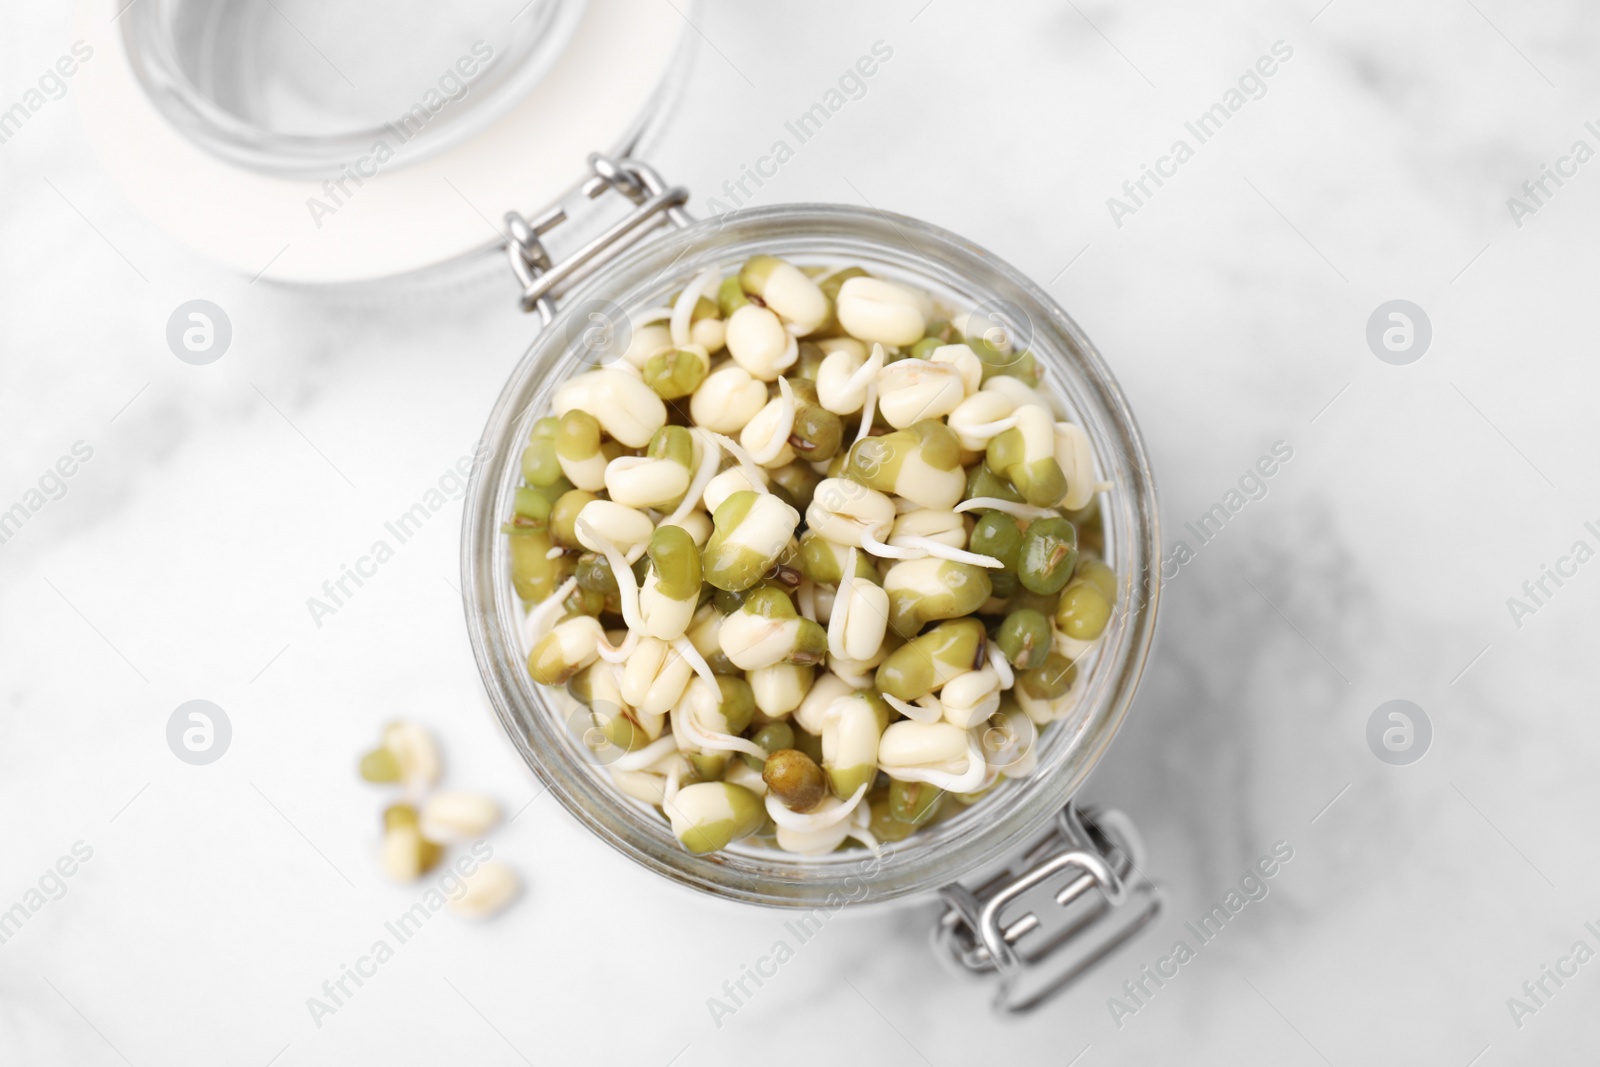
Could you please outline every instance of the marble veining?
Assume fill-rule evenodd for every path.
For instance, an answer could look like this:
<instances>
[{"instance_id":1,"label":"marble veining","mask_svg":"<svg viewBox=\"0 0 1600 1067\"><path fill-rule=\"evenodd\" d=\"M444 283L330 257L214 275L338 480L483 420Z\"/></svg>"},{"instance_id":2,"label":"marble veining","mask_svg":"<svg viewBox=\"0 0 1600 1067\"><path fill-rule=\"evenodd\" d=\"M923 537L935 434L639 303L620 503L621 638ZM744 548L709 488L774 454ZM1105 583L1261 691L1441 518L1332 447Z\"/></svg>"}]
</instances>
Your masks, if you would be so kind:
<instances>
[{"instance_id":1,"label":"marble veining","mask_svg":"<svg viewBox=\"0 0 1600 1067\"><path fill-rule=\"evenodd\" d=\"M1594 963L1526 1014L1507 1007L1598 920L1594 690L1600 568L1580 567L1534 615L1516 620L1506 603L1600 518L1594 471L1592 321L1600 167L1583 166L1532 215L1515 219L1507 202L1600 118L1596 14L1588 4L1126 3L910 1L888 5L704 6L691 14L703 41L685 97L652 157L703 204L879 40L894 59L750 196L750 202L839 201L914 214L972 237L1046 285L1106 354L1140 420L1162 490L1165 547L1196 550L1164 587L1159 640L1133 715L1082 795L1137 819L1169 902L1161 922L1060 1000L1020 1021L991 1017L985 990L940 971L924 942L931 909L837 916L801 945L776 913L737 908L662 885L582 831L531 779L493 721L463 635L456 502L319 627L305 603L475 441L502 380L533 335L504 278L384 294L275 287L206 264L132 212L87 138L71 88L0 146L7 221L0 247L0 509L20 500L77 440L94 456L0 548L1 915L80 841L93 853L0 948L0 1061L19 1064L428 1062L677 1064L924 1063L1581 1063L1600 1042ZM353 760L394 715L418 717L443 738L450 784L491 790L517 818L490 839L528 884L523 900L493 925L438 919L318 1026L305 1006L414 896L381 880L375 855L380 795L356 781ZM1295 57L1130 216L1107 204L1279 40ZM174 760L163 735L171 709L199 696L229 711L234 746L209 768ZM226 309L234 345L215 365L188 366L166 348L167 316L195 297ZM1367 317L1396 297L1421 305L1434 328L1431 349L1407 367L1381 362L1366 343ZM43 70L72 40L66 8L14 10L3 47L8 72ZM1367 717L1394 697L1416 702L1434 727L1425 759L1392 767L1367 747ZM1295 457L1203 544L1186 533L1279 440ZM1210 941L1187 930L1281 841L1294 855ZM706 1003L785 938L794 952L730 1017L714 1018ZM1184 939L1194 957L1136 1003L1126 988Z\"/></svg>"}]
</instances>

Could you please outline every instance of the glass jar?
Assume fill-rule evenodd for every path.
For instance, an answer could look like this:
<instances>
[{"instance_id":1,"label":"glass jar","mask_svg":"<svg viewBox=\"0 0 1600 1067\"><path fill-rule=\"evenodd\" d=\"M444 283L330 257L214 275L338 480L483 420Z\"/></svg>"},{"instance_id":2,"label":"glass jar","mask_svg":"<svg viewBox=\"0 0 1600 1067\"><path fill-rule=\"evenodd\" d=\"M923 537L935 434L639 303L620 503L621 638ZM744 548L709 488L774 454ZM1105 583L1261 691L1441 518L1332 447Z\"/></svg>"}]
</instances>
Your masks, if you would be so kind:
<instances>
[{"instance_id":1,"label":"glass jar","mask_svg":"<svg viewBox=\"0 0 1600 1067\"><path fill-rule=\"evenodd\" d=\"M1043 290L998 258L956 235L915 219L846 206L811 204L749 210L693 223L679 216L680 227L632 246L569 293L559 310L545 304L548 323L514 370L489 418L466 506L463 539L463 584L471 642L494 708L522 757L573 816L625 856L672 881L735 902L794 908L887 902L926 896L963 879L982 878L1003 867L1053 823L1109 746L1132 701L1153 636L1159 545L1154 482L1132 414L1107 367L1077 325ZM1043 391L1093 440L1100 477L1115 487L1100 495L1107 558L1119 581L1118 608L1071 716L1040 731L1037 774L1003 782L983 801L872 855L847 848L816 859L739 845L706 856L685 852L660 814L621 794L596 765L556 703L530 679L519 634L523 611L511 587L508 539L500 532L519 480L519 458L535 419L546 413L556 385L592 365L594 308L655 308L707 266L730 271L755 252L778 255L799 264L858 264L881 276L911 282L964 307L1003 308L1044 369Z\"/></svg>"},{"instance_id":2,"label":"glass jar","mask_svg":"<svg viewBox=\"0 0 1600 1067\"><path fill-rule=\"evenodd\" d=\"M488 421L466 504L462 551L467 623L476 659L496 713L531 769L579 821L632 860L669 880L733 902L801 909L944 899L934 941L961 969L1000 975L999 1006L1022 1010L1072 979L1155 916L1160 898L1141 870L1137 834L1116 812L1079 814L1070 803L1126 717L1153 637L1159 561L1155 489L1135 422L1111 375L1083 333L1040 287L969 241L913 219L836 205L790 205L695 222L682 210L687 196L635 161L591 157L591 175L573 192L577 160L596 143L639 154L659 138L689 65L694 36L683 6L643 0L531 0L492 45L473 38L478 3L459 10L407 3L387 20L313 4L258 5L187 0L78 0L77 35L112 60L85 67L74 84L88 128L129 199L177 239L255 279L284 283L377 286L389 293L479 274L487 254L508 251L526 310L538 312L544 327L510 377ZM593 362L595 334L626 328L625 310L652 307L708 265L732 269L754 252L775 253L802 264L850 262L930 290L957 306L992 313L1036 356L1057 412L1085 429L1110 492L1100 495L1106 555L1119 580L1117 613L1083 678L1075 711L1041 733L1034 775L1002 783L979 803L876 852L850 848L812 859L741 844L704 856L682 850L659 812L622 795L526 668L502 522L511 512L522 446L556 385ZM529 205L552 205L531 218L508 214L504 245L487 242L482 218ZM360 43L339 66L309 40L345 25L334 37ZM620 218L585 202L615 191L633 204ZM555 228L570 253L552 257L544 236ZM443 41L460 53L447 68L435 64Z\"/></svg>"}]
</instances>

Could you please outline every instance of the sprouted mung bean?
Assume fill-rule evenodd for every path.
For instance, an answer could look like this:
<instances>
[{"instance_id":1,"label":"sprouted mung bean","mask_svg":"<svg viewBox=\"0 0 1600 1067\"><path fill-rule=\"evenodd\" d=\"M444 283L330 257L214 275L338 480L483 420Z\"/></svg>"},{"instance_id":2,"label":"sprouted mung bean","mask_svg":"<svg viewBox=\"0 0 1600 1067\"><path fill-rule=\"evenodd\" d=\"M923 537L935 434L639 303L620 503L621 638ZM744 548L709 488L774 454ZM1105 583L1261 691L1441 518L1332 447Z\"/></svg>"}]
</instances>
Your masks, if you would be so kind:
<instances>
[{"instance_id":1,"label":"sprouted mung bean","mask_svg":"<svg viewBox=\"0 0 1600 1067\"><path fill-rule=\"evenodd\" d=\"M404 800L388 805L383 812L379 863L386 877L401 883L413 882L440 864L448 845L481 838L500 820L500 807L493 798L480 794L450 791L428 792L440 779L442 764L434 738L421 725L401 721L385 726L379 746L365 754L359 762L359 773L368 783L403 786ZM517 893L520 885L514 872L503 863L492 862L473 865L462 872L463 886L461 894L450 899L451 910L467 918L486 918L500 911Z\"/></svg>"},{"instance_id":2,"label":"sprouted mung bean","mask_svg":"<svg viewBox=\"0 0 1600 1067\"><path fill-rule=\"evenodd\" d=\"M995 323L901 281L879 278L856 266L802 266L761 254L732 269L702 271L660 308L643 310L622 358L564 381L527 440L508 535L512 585L527 607L522 638L533 680L564 689L584 743L621 793L660 811L685 849L704 854L741 841L807 855L898 840L982 800L1001 779L1032 775L1039 730L1073 712L1090 656L1114 615L1117 582L1103 552L1094 453L1084 429L1061 419L1039 388L1042 367Z\"/></svg>"}]
</instances>

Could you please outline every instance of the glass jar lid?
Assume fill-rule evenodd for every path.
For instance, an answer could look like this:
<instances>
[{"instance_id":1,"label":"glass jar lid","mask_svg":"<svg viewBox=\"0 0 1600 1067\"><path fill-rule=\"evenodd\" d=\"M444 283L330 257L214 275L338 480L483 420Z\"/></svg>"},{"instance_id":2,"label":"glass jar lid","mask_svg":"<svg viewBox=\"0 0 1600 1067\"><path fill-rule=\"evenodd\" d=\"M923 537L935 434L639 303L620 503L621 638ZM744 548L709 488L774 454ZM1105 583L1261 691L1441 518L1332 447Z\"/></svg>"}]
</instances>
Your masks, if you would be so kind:
<instances>
[{"instance_id":1,"label":"glass jar lid","mask_svg":"<svg viewBox=\"0 0 1600 1067\"><path fill-rule=\"evenodd\" d=\"M249 276L294 283L358 282L400 276L477 258L502 244L499 219L508 210L534 214L566 196L583 176L585 157L596 148L633 151L662 125L690 59L688 23L672 6L641 0L470 0L457 4L317 4L294 0L265 4L233 0L79 0L76 33L93 49L78 78L85 122L109 173L134 205L180 242Z\"/></svg>"},{"instance_id":2,"label":"glass jar lid","mask_svg":"<svg viewBox=\"0 0 1600 1067\"><path fill-rule=\"evenodd\" d=\"M538 85L569 41L586 6L579 0L529 0L492 42L480 30L505 20L503 1L471 0L448 5L420 2L328 4L291 0L262 4L240 0L147 0L130 6L120 21L131 69L158 112L181 133L211 153L250 171L319 181L369 152L375 143L387 139L407 149L392 161L397 168L417 163L481 131Z\"/></svg>"}]
</instances>

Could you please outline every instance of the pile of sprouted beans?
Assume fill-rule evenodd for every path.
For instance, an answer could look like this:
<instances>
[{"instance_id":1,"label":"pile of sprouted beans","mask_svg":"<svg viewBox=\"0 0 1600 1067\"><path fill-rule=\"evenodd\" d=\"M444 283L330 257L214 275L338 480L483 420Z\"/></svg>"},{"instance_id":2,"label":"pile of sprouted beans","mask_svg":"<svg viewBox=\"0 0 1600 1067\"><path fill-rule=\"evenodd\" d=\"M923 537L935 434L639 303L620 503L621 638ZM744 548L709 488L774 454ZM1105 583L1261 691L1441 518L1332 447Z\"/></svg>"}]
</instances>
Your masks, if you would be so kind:
<instances>
[{"instance_id":1,"label":"pile of sprouted beans","mask_svg":"<svg viewBox=\"0 0 1600 1067\"><path fill-rule=\"evenodd\" d=\"M1034 774L1039 728L1070 715L1082 690L1085 662L1113 617L1117 580L1105 562L1094 458L1084 429L1061 419L1040 389L1041 367L989 318L854 266L807 267L759 254L730 274L708 268L660 308L633 315L625 353L563 382L529 435L507 534L514 591L528 605L523 634L529 672L540 685L565 689L574 729L621 792L662 811L683 848L705 854L741 840L806 856L900 840L983 799L1000 780Z\"/></svg>"}]
</instances>

